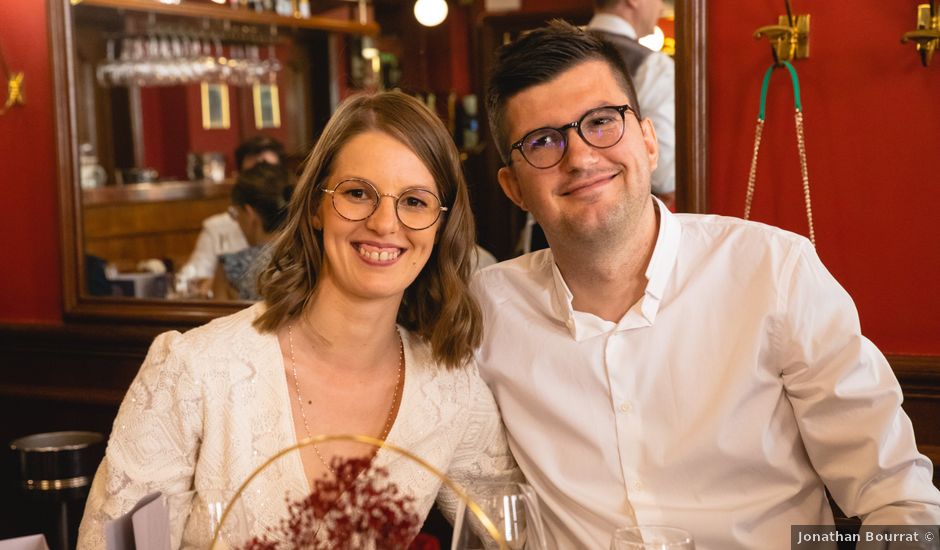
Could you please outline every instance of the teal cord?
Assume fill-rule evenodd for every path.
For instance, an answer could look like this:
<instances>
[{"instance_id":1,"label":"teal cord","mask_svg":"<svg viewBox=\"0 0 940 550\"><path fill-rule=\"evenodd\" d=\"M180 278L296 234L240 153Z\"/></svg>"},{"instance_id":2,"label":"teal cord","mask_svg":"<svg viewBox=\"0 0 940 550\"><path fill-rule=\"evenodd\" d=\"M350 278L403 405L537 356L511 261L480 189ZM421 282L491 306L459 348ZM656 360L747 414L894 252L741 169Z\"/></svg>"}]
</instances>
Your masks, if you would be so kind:
<instances>
[{"instance_id":1,"label":"teal cord","mask_svg":"<svg viewBox=\"0 0 940 550\"><path fill-rule=\"evenodd\" d=\"M762 84L760 100L759 120L765 120L766 102L771 76L773 72L779 65L773 64L767 70L764 76ZM789 70L794 94L794 104L797 111L802 111L799 80L795 69L790 62L784 60L781 64Z\"/></svg>"}]
</instances>

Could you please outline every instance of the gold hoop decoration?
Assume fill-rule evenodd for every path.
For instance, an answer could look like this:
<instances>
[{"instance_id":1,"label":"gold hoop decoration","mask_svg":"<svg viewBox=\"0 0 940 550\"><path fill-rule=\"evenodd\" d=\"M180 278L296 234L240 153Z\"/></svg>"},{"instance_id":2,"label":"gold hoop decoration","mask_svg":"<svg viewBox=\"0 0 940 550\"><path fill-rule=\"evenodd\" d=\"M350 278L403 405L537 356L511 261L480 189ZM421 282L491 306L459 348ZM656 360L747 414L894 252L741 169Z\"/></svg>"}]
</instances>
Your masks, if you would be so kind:
<instances>
[{"instance_id":1,"label":"gold hoop decoration","mask_svg":"<svg viewBox=\"0 0 940 550\"><path fill-rule=\"evenodd\" d=\"M382 440L370 436L342 434L340 435L318 435L303 439L296 444L281 450L269 458L241 483L231 501L227 503L219 522L215 528L209 549L215 548L224 525L233 505L241 496L246 487L267 467L286 454L310 445L334 441L341 441L365 443L381 449L387 449L407 458L413 461L438 478L460 498L482 524L489 534L499 545L499 550L509 550L504 538L494 524L478 504L471 499L464 489L445 474L420 457L403 448L389 444Z\"/></svg>"}]
</instances>

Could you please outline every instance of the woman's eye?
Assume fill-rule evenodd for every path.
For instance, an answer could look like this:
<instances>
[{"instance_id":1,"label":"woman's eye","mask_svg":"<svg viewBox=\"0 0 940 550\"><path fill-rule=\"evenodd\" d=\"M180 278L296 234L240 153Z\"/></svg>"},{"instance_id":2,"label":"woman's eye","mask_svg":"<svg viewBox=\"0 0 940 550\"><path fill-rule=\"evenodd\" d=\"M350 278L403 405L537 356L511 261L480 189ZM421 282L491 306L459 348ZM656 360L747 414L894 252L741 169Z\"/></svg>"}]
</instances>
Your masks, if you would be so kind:
<instances>
[{"instance_id":1,"label":"woman's eye","mask_svg":"<svg viewBox=\"0 0 940 550\"><path fill-rule=\"evenodd\" d=\"M413 209L422 209L428 207L428 203L420 198L412 196L404 197L402 202L404 206Z\"/></svg>"}]
</instances>

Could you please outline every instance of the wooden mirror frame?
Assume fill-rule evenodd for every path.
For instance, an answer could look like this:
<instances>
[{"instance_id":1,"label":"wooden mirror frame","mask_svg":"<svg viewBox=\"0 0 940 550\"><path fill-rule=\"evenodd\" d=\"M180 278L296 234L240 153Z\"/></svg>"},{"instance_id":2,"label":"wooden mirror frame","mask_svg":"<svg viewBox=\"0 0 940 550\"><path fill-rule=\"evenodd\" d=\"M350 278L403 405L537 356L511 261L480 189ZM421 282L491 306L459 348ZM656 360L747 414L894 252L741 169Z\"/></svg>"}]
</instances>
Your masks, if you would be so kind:
<instances>
[{"instance_id":1,"label":"wooden mirror frame","mask_svg":"<svg viewBox=\"0 0 940 550\"><path fill-rule=\"evenodd\" d=\"M47 0L55 103L55 117L63 295L63 315L67 321L103 321L166 325L171 324L197 325L219 316L234 312L244 307L244 302L221 302L186 300L166 300L93 297L82 291L85 287L82 212L76 133L75 77L70 53L73 42L71 19L66 0ZM684 212L707 212L708 166L706 75L707 41L706 0L675 0L677 40L676 71L677 111L676 125L677 173L686 175L677 179L677 210Z\"/></svg>"}]
</instances>

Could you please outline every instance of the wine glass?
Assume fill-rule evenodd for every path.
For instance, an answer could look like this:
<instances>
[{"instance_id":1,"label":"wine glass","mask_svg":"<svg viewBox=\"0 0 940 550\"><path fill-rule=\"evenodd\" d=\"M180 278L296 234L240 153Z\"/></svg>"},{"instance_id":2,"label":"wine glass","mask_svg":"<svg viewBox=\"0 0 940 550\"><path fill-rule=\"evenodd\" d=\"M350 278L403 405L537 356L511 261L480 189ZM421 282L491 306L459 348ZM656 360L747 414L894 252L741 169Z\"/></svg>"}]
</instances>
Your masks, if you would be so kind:
<instances>
[{"instance_id":1,"label":"wine glass","mask_svg":"<svg viewBox=\"0 0 940 550\"><path fill-rule=\"evenodd\" d=\"M523 483L501 482L478 483L468 489L469 498L478 505L486 516L491 520L508 547L513 550L546 550L547 546L536 494L530 486ZM474 550L499 548L499 543L480 522L471 510L461 503L458 508L455 520L452 550Z\"/></svg>"},{"instance_id":2,"label":"wine glass","mask_svg":"<svg viewBox=\"0 0 940 550\"><path fill-rule=\"evenodd\" d=\"M615 531L611 541L610 550L694 550L694 544L691 534L684 530L674 527L655 525L642 525L620 528Z\"/></svg>"},{"instance_id":3,"label":"wine glass","mask_svg":"<svg viewBox=\"0 0 940 550\"><path fill-rule=\"evenodd\" d=\"M197 494L192 513L196 515L200 528L200 536L205 542L205 547L208 549L216 530L220 530L219 540L214 544L210 550L226 550L230 548L238 548L248 540L250 534L243 505L240 499L235 499L235 491L211 490L200 490ZM232 503L228 515L223 518L226 508Z\"/></svg>"}]
</instances>

